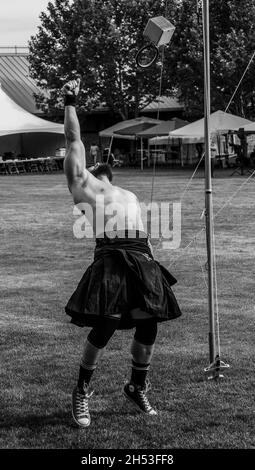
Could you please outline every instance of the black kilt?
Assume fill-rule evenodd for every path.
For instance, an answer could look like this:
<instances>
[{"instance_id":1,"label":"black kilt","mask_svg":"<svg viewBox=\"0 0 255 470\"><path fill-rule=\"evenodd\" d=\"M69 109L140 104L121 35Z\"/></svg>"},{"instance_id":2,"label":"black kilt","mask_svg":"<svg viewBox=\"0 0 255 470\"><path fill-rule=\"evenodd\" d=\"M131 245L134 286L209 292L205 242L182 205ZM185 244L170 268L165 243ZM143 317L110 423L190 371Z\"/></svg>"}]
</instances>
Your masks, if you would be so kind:
<instances>
[{"instance_id":1,"label":"black kilt","mask_svg":"<svg viewBox=\"0 0 255 470\"><path fill-rule=\"evenodd\" d=\"M129 313L133 309L138 308L147 313L159 322L170 320L180 316L181 312L171 286L177 282L167 269L154 260L149 246L147 236L142 232L137 232L137 238L128 238L124 236L112 238L105 237L96 239L96 245L93 263L89 266L67 304L65 308L66 313L72 318L71 322L79 326L97 326L102 316L117 320L117 329L129 329L135 326L134 320Z\"/></svg>"}]
</instances>

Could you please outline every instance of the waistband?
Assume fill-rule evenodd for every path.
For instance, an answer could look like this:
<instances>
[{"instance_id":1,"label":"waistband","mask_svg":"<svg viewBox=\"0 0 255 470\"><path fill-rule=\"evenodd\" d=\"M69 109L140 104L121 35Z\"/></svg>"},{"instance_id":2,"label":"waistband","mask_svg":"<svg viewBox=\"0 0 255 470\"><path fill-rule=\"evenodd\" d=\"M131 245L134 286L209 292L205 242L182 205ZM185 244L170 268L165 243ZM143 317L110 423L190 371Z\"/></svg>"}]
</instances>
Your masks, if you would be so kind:
<instances>
[{"instance_id":1,"label":"waistband","mask_svg":"<svg viewBox=\"0 0 255 470\"><path fill-rule=\"evenodd\" d=\"M143 242L147 243L148 241L148 236L144 231L127 229L126 230L120 231L116 231L106 232L101 234L96 237L96 246L100 246L102 244L104 245L109 243L111 245L115 243L117 244L121 240L129 242L140 240Z\"/></svg>"},{"instance_id":2,"label":"waistband","mask_svg":"<svg viewBox=\"0 0 255 470\"><path fill-rule=\"evenodd\" d=\"M108 233L104 234L106 236L96 239L95 258L101 257L113 252L123 252L134 251L142 253L147 254L152 257L151 249L148 243L148 236L145 232L137 231L133 231L132 238L131 235L132 231L128 230L128 231L119 232L114 238L109 238Z\"/></svg>"}]
</instances>

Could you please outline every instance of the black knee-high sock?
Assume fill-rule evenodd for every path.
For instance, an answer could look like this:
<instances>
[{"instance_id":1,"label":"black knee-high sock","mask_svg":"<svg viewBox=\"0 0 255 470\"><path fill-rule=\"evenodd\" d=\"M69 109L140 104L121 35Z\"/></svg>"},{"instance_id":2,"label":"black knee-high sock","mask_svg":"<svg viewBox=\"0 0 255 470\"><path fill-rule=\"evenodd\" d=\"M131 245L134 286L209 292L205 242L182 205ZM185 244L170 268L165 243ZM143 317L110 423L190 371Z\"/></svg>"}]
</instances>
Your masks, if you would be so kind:
<instances>
[{"instance_id":1,"label":"black knee-high sock","mask_svg":"<svg viewBox=\"0 0 255 470\"><path fill-rule=\"evenodd\" d=\"M132 366L131 381L137 385L144 387L146 379L150 364L142 364L138 363L133 360L132 361Z\"/></svg>"},{"instance_id":2,"label":"black knee-high sock","mask_svg":"<svg viewBox=\"0 0 255 470\"><path fill-rule=\"evenodd\" d=\"M89 385L91 378L95 369L86 369L81 366L80 366L78 382L78 387L82 389L83 389L85 384L88 385Z\"/></svg>"}]
</instances>

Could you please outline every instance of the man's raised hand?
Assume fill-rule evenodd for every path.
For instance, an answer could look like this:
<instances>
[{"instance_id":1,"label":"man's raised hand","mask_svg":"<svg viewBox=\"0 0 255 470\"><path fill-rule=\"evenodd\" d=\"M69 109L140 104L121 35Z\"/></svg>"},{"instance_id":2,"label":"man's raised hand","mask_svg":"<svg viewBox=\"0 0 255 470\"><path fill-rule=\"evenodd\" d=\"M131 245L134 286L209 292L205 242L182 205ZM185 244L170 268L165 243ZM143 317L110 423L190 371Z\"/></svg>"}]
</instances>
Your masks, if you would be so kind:
<instances>
[{"instance_id":1,"label":"man's raised hand","mask_svg":"<svg viewBox=\"0 0 255 470\"><path fill-rule=\"evenodd\" d=\"M80 88L80 83L81 81L79 77L77 80L72 80L67 82L62 88L64 95L73 96L77 96L79 92Z\"/></svg>"}]
</instances>

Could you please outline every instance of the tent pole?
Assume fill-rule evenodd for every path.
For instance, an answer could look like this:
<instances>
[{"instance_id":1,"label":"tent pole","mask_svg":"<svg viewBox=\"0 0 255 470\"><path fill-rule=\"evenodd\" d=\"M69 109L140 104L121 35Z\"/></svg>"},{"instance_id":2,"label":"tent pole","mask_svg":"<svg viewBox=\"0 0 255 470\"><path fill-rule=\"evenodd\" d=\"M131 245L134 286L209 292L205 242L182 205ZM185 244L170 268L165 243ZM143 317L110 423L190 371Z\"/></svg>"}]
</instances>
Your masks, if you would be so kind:
<instances>
[{"instance_id":1,"label":"tent pole","mask_svg":"<svg viewBox=\"0 0 255 470\"><path fill-rule=\"evenodd\" d=\"M102 161L102 154L103 156L102 147L102 140L100 136L99 137L99 147L101 159L101 163Z\"/></svg>"},{"instance_id":2,"label":"tent pole","mask_svg":"<svg viewBox=\"0 0 255 470\"><path fill-rule=\"evenodd\" d=\"M143 139L141 136L141 169L143 172Z\"/></svg>"},{"instance_id":3,"label":"tent pole","mask_svg":"<svg viewBox=\"0 0 255 470\"><path fill-rule=\"evenodd\" d=\"M209 0L203 0L203 22L204 44L204 112L205 116L204 121L205 151L205 197L206 219L206 236L207 246L208 268L208 296L209 318L209 350L210 364L215 360L215 323L214 300L214 279L213 270L214 266L213 251L213 235L212 192L210 146L210 47L209 43L210 39L209 26Z\"/></svg>"},{"instance_id":4,"label":"tent pole","mask_svg":"<svg viewBox=\"0 0 255 470\"><path fill-rule=\"evenodd\" d=\"M182 151L180 151L180 155L181 167L183 167L184 166L183 161L183 155ZM179 149L180 147L180 143L181 139L179 139Z\"/></svg>"},{"instance_id":5,"label":"tent pole","mask_svg":"<svg viewBox=\"0 0 255 470\"><path fill-rule=\"evenodd\" d=\"M112 145L114 136L112 134L111 138L108 152L107 163L108 165L110 157L111 153Z\"/></svg>"},{"instance_id":6,"label":"tent pole","mask_svg":"<svg viewBox=\"0 0 255 470\"><path fill-rule=\"evenodd\" d=\"M182 144L181 139L178 139L179 149L179 154L181 163L182 161L182 150L183 152L182 148Z\"/></svg>"}]
</instances>

